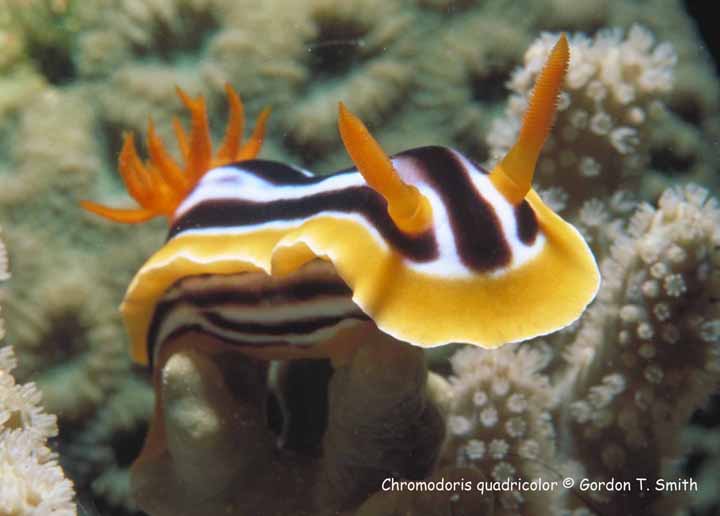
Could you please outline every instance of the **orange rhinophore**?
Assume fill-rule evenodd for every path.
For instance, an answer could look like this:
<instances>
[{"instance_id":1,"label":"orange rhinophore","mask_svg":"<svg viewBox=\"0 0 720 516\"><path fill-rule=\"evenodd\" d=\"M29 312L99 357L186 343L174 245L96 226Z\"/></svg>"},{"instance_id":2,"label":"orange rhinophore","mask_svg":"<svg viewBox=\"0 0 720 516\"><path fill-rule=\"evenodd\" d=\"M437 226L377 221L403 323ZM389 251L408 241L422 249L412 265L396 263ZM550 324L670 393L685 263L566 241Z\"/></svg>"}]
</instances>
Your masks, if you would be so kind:
<instances>
[{"instance_id":1,"label":"orange rhinophore","mask_svg":"<svg viewBox=\"0 0 720 516\"><path fill-rule=\"evenodd\" d=\"M388 212L399 228L409 233L419 233L428 229L431 224L432 214L429 202L415 187L404 182L393 167L391 162L378 143L369 132L363 122L347 109L341 101L339 105L339 117L338 121L339 131L344 144L351 158L369 185L383 196L388 203Z\"/></svg>"},{"instance_id":2,"label":"orange rhinophore","mask_svg":"<svg viewBox=\"0 0 720 516\"><path fill-rule=\"evenodd\" d=\"M569 45L566 37L563 33L553 49L536 81L528 107L516 142L500 163L491 171L490 178L498 189L508 201L514 204L520 202L530 191L536 163L545 141L551 129L556 108L558 95L563 84L569 61Z\"/></svg>"}]
</instances>

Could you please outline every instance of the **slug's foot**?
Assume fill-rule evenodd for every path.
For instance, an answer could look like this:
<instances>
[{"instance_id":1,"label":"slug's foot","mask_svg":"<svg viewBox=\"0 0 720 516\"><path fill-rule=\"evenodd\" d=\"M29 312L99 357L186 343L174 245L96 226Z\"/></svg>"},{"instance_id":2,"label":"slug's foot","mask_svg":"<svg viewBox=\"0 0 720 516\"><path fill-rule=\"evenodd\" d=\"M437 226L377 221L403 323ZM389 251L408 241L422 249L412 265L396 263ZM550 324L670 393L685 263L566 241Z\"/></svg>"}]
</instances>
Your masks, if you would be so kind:
<instances>
[{"instance_id":1,"label":"slug's foot","mask_svg":"<svg viewBox=\"0 0 720 516\"><path fill-rule=\"evenodd\" d=\"M205 337L189 335L170 347L159 359L155 378L158 402L145 448L132 469L132 490L141 509L154 516L166 515L227 514L297 515L337 514L339 510L353 511L380 488L385 477L421 479L430 473L442 441L444 424L438 411L426 395L427 372L422 351L376 332L342 364L332 369L328 361L298 361L281 364L286 376L282 382L268 382L268 363L233 352L210 353L204 344ZM268 398L274 396L280 400L280 419L268 423ZM325 381L297 383L307 373L325 369Z\"/></svg>"}]
</instances>

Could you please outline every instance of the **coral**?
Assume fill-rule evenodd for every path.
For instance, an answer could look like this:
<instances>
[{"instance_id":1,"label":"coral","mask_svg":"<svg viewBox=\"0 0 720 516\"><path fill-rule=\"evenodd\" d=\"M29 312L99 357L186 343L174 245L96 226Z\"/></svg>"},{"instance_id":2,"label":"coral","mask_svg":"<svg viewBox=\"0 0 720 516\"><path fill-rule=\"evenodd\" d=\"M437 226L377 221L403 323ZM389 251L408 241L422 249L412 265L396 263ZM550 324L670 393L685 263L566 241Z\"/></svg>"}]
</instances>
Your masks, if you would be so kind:
<instances>
[{"instance_id":1,"label":"coral","mask_svg":"<svg viewBox=\"0 0 720 516\"><path fill-rule=\"evenodd\" d=\"M38 91L32 89L24 93L25 105L15 104L5 131L13 142L0 145L1 165L0 212L3 218L13 222L5 233L11 258L20 265L14 269L14 280L4 290L8 340L15 348L19 365L14 374L21 382L30 379L43 391L44 406L52 413L60 414L62 428L91 429L93 418L110 396L119 389L129 369L123 333L115 307L134 267L156 245L155 241L142 243L145 237L152 234L152 227L116 244L98 248L97 242L111 242L114 229L90 219L74 206L81 197L89 197L91 189L112 190L112 179L105 171L106 150L98 137L96 112L85 88L45 86ZM86 489L95 478L81 477L75 463L67 462L65 470L77 480L87 481L88 485L77 484L79 489ZM119 259L108 270L97 257L104 252ZM87 449L92 451L97 443L89 443Z\"/></svg>"},{"instance_id":2,"label":"coral","mask_svg":"<svg viewBox=\"0 0 720 516\"><path fill-rule=\"evenodd\" d=\"M34 380L44 392L45 405L51 412L60 413L68 420L78 420L94 413L119 380L118 375L127 368L121 330L112 317L112 302L107 299L107 311L94 309L94 304L103 298L103 291L88 283L87 274L92 272L92 266L79 267L85 260L76 255L66 262L67 274L51 283L36 284L37 294L42 301L41 308L34 305L32 299L11 289L6 309L11 317L8 323L8 331L21 359L18 377L28 377L32 372ZM18 267L16 278L23 281L25 274L32 272ZM47 350L47 341L55 342L53 349Z\"/></svg>"},{"instance_id":3,"label":"coral","mask_svg":"<svg viewBox=\"0 0 720 516\"><path fill-rule=\"evenodd\" d=\"M575 30L581 28L589 32L594 29L607 25L609 15L611 10L610 3L604 0L589 0L585 2L575 2L571 0L548 0L543 9L539 11L539 18L538 23L545 28L555 30Z\"/></svg>"},{"instance_id":4,"label":"coral","mask_svg":"<svg viewBox=\"0 0 720 516\"><path fill-rule=\"evenodd\" d=\"M444 430L439 414L425 393L426 373L422 351L379 334L360 348L347 365L337 367L330 382L320 383L313 391L302 393L307 402L284 414L288 423L311 408L310 403L328 403L327 429L320 443L303 442L301 449L278 448L275 435L266 422L263 406L267 397L264 365L235 354L225 353L215 357L199 352L191 339L170 351L157 375L160 387L155 415L145 449L132 470L132 488L140 506L150 514L213 514L221 510L241 514L331 514L340 509L351 509L367 498L386 477L423 478L433 466ZM283 496L276 495L276 485L283 485ZM297 430L305 433L308 426L302 425ZM289 397L282 405L293 405ZM293 442L286 434L282 442ZM169 491L177 494L169 499L166 495Z\"/></svg>"},{"instance_id":5,"label":"coral","mask_svg":"<svg viewBox=\"0 0 720 516\"><path fill-rule=\"evenodd\" d=\"M417 102L432 113L434 124L449 127L451 142L483 162L489 157L489 150L484 140L495 116L496 107L507 95L505 85L514 67L529 43L527 27L509 17L498 18L486 15L483 10L463 17L452 25L452 29L440 34L441 43L433 48L430 58L421 62L422 70L419 79L423 87L418 94ZM478 33L483 35L479 44L475 44Z\"/></svg>"},{"instance_id":6,"label":"coral","mask_svg":"<svg viewBox=\"0 0 720 516\"><path fill-rule=\"evenodd\" d=\"M546 465L556 463L554 425L549 414L553 401L549 380L541 371L547 364L550 350L540 345L529 347L506 346L498 350L490 351L468 348L458 351L451 359L455 375L450 378L452 402L446 418L448 438L443 451L444 463L476 468L494 481L513 479L535 480L552 476ZM497 514L512 514L533 515L558 508L560 491L529 491L509 490L498 493L496 502Z\"/></svg>"},{"instance_id":7,"label":"coral","mask_svg":"<svg viewBox=\"0 0 720 516\"><path fill-rule=\"evenodd\" d=\"M341 4L319 0L295 2L275 0L259 4L221 0L192 1L184 0L155 0L151 2L94 0L77 7L79 23L89 28L78 35L76 67L82 78L107 78L111 87L97 90L99 119L115 140L121 128L143 129L148 114L152 113L161 135L170 135L170 118L179 111L179 104L168 100L177 84L193 93L203 91L213 111L219 113L221 93L225 83L232 83L241 92L251 112L271 102L277 119L276 134L282 135L280 157L292 156L305 164L334 162L339 158L326 156L340 149L335 130L337 100L345 100L361 116L372 123L380 123L396 113L406 101L414 79L410 61L417 32L413 26L411 16L403 11L401 2L382 2L371 0ZM186 66L190 59L198 62L192 67Z\"/></svg>"},{"instance_id":8,"label":"coral","mask_svg":"<svg viewBox=\"0 0 720 516\"><path fill-rule=\"evenodd\" d=\"M651 28L659 40L671 42L678 57L673 80L673 90L665 102L668 109L656 126L657 132L652 137L650 169L654 172L652 183L643 185L653 197L677 180L697 182L717 189L720 185L717 172L720 163L720 156L710 151L719 134L718 111L720 98L717 94L718 84L716 71L709 65L711 57L702 43L698 44L697 29L692 19L687 16L679 0L653 3L651 7L638 3L616 2L610 10L608 21L609 26L625 25L631 20Z\"/></svg>"},{"instance_id":9,"label":"coral","mask_svg":"<svg viewBox=\"0 0 720 516\"><path fill-rule=\"evenodd\" d=\"M42 201L57 203L52 208L64 208L59 193L69 194L89 187L96 178L101 167L101 162L99 146L93 135L94 125L94 114L83 97L83 91L69 92L52 89L46 89L35 96L31 105L23 110L18 122L16 141L13 150L15 161L13 174L4 179L4 187L0 195L0 204L4 209L17 208L18 212L35 213L39 212L37 204ZM47 136L53 134L52 144L48 145ZM67 123L72 118L72 124Z\"/></svg>"},{"instance_id":10,"label":"coral","mask_svg":"<svg viewBox=\"0 0 720 516\"><path fill-rule=\"evenodd\" d=\"M134 376L130 376L111 394L102 407L84 427L82 432L63 432L60 451L66 470L71 474L78 485L88 486L98 499L103 501L108 507L136 510L136 505L130 493L130 478L129 465L140 450L140 441L146 432L148 419L152 412L153 400L153 392L146 382Z\"/></svg>"},{"instance_id":11,"label":"coral","mask_svg":"<svg viewBox=\"0 0 720 516\"><path fill-rule=\"evenodd\" d=\"M3 480L0 490L0 510L5 514L53 514L66 516L77 514L73 501L74 494L72 483L66 479L53 454L42 442L38 442L35 437L27 433L16 431L3 431L0 435L0 474Z\"/></svg>"},{"instance_id":12,"label":"coral","mask_svg":"<svg viewBox=\"0 0 720 516\"><path fill-rule=\"evenodd\" d=\"M84 100L85 90L45 87L40 93L27 92L26 97L34 97L32 102L10 119L13 145L2 145L0 209L3 218L14 222L5 233L11 259L21 265L15 268L13 281L0 290L0 294L5 300L8 340L14 347L19 363L14 375L21 381L32 380L44 394L44 405L50 412L60 414L62 426L98 438L98 442L85 441L83 460L94 457L88 450L104 449L116 454L125 444L113 438L122 432L122 426L101 436L93 431L95 415L113 393L131 395L121 387L129 370L123 332L115 308L134 268L158 243L151 227L104 249L96 242L111 241L112 228L89 218L74 206L79 198L90 196L90 189L110 190L112 183L108 176L102 177L104 155L101 141L97 139L96 120L92 104ZM78 483L79 489L86 489L115 458L91 461L92 476L83 476L77 461L66 461L66 470ZM106 252L119 260L109 269L103 268L97 252ZM121 466L127 469L130 457ZM146 424L147 409L141 424ZM3 262L9 257L2 253Z\"/></svg>"},{"instance_id":13,"label":"coral","mask_svg":"<svg viewBox=\"0 0 720 516\"><path fill-rule=\"evenodd\" d=\"M74 67L70 54L75 29L72 8L74 2L63 0L3 0L0 5L0 32L6 26L4 39L9 42L7 54L3 53L0 63L0 68L7 64L25 61L26 54L30 59L30 63L49 82L55 84L65 83L74 77Z\"/></svg>"},{"instance_id":14,"label":"coral","mask_svg":"<svg viewBox=\"0 0 720 516\"><path fill-rule=\"evenodd\" d=\"M45 84L41 77L35 72L27 67L22 66L18 66L9 75L4 75L0 80L0 117L8 115L27 103L39 91L43 89ZM3 36L0 33L0 40Z\"/></svg>"},{"instance_id":15,"label":"coral","mask_svg":"<svg viewBox=\"0 0 720 516\"><path fill-rule=\"evenodd\" d=\"M304 81L298 87L305 91L304 97L285 113L281 122L288 132L289 145L300 148L300 157L304 160L335 146L337 142L337 103L342 100L348 102L351 109L370 124L377 124L399 111L413 80L413 71L407 58L409 53L408 42L414 35L410 17L402 13L399 3L371 0L345 3L340 9L335 2L316 0L310 3L306 43L308 50L304 65L307 70Z\"/></svg>"},{"instance_id":16,"label":"coral","mask_svg":"<svg viewBox=\"0 0 720 516\"><path fill-rule=\"evenodd\" d=\"M73 501L74 493L72 482L66 479L64 473L57 463L57 456L47 446L46 440L58 434L55 416L47 414L40 405L42 396L34 383L18 385L11 374L17 363L11 346L0 347L0 479L0 514L40 514L75 515L76 511ZM0 241L0 282L8 277L4 247ZM0 316L0 341L4 335L3 323Z\"/></svg>"},{"instance_id":17,"label":"coral","mask_svg":"<svg viewBox=\"0 0 720 516\"><path fill-rule=\"evenodd\" d=\"M691 185L668 190L660 199L658 209L643 205L632 218L628 234L616 241L610 257L601 264L605 285L597 301L584 318L576 340L565 352L570 365L568 373L574 377L574 388L566 410L570 420L569 431L575 441L568 452L580 460L591 478L634 479L642 476L652 482L659 477L663 461L677 456L681 449L680 435L690 416L720 386L720 310L714 301L720 294L717 247L720 243L720 210L716 199L708 197L706 189ZM604 493L596 493L597 501L609 504L610 510L641 510L661 495L613 498Z\"/></svg>"},{"instance_id":18,"label":"coral","mask_svg":"<svg viewBox=\"0 0 720 516\"><path fill-rule=\"evenodd\" d=\"M0 43L4 51L0 57L0 70L6 71L23 59L23 45L20 37L18 37L17 30L13 30L11 23L11 19L5 1L0 4Z\"/></svg>"},{"instance_id":19,"label":"coral","mask_svg":"<svg viewBox=\"0 0 720 516\"><path fill-rule=\"evenodd\" d=\"M98 247L97 242L111 242L114 229L90 219L76 207L78 199L89 195L92 188L107 190L111 183L109 176L102 180L104 152L97 135L95 114L82 89L47 87L11 119L13 145L3 146L3 162L0 169L3 186L0 190L0 212L3 218L13 222L5 233L10 259L17 263L11 283L4 289L8 342L14 346L19 365L14 373L20 382L32 379L44 395L43 402L47 410L60 415L62 429L71 428L78 432L92 428L93 418L112 394L119 389L129 370L123 332L115 308L135 266L157 243L142 240L152 233L152 227L108 246ZM82 477L74 462L65 462L65 469L76 481L78 489L85 490L98 475ZM97 256L106 252L119 260L107 269ZM99 443L90 442L86 450L99 448ZM107 436L104 446L115 445Z\"/></svg>"}]
</instances>

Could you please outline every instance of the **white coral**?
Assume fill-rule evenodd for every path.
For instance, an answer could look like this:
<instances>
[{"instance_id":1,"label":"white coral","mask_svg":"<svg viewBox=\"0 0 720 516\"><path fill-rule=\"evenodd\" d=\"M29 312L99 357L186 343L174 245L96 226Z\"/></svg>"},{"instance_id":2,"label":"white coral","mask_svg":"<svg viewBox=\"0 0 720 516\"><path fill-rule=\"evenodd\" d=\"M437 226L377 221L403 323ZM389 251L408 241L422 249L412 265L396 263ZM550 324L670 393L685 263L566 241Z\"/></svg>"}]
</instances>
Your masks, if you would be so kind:
<instances>
[{"instance_id":1,"label":"white coral","mask_svg":"<svg viewBox=\"0 0 720 516\"><path fill-rule=\"evenodd\" d=\"M719 307L713 301L720 293L720 278L717 273L717 247L720 242L720 212L717 201L695 184L669 190L662 196L657 209L643 205L632 220L629 234L620 239L602 266L605 286L583 320L581 329L567 354L577 379L572 389L573 396L560 418L570 420L569 434L574 436L573 454L582 460L592 478L608 478L621 466L626 476L656 477L660 474L662 462L676 457L680 448L678 436L691 415L719 385L720 349L718 335Z\"/></svg>"},{"instance_id":2,"label":"white coral","mask_svg":"<svg viewBox=\"0 0 720 516\"><path fill-rule=\"evenodd\" d=\"M0 432L0 505L0 513L17 515L38 516L51 514L59 516L76 515L76 510L73 502L74 492L72 483L66 479L52 452L44 444L40 443L31 435L22 431Z\"/></svg>"},{"instance_id":3,"label":"white coral","mask_svg":"<svg viewBox=\"0 0 720 516\"><path fill-rule=\"evenodd\" d=\"M17 364L12 348L8 346L0 348L0 514L38 516L53 514L60 516L76 515L76 509L73 502L74 492L72 482L67 480L56 459L56 455L46 445L46 440L57 434L56 416L46 414L40 405L41 394L33 383L17 385L11 373ZM7 271L4 248L0 242L0 279L7 278ZM2 321L0 317L0 340L3 336Z\"/></svg>"},{"instance_id":4,"label":"white coral","mask_svg":"<svg viewBox=\"0 0 720 516\"><path fill-rule=\"evenodd\" d=\"M554 428L548 412L552 403L548 378L540 372L547 364L550 351L537 342L533 347L509 345L497 350L484 350L468 347L457 352L451 359L455 376L450 378L453 400L449 410L447 440L442 460L458 466L478 468L496 480L537 478L549 474L539 464L553 463L555 446ZM499 514L537 514L542 510L560 503L556 493L511 491L500 500Z\"/></svg>"},{"instance_id":5,"label":"white coral","mask_svg":"<svg viewBox=\"0 0 720 516\"><path fill-rule=\"evenodd\" d=\"M73 485L65 476L56 459L56 454L46 446L47 438L57 435L56 417L45 413L39 405L41 396L33 383L17 385L10 373L17 364L11 347L0 348L0 480L0 514L12 514L34 516L53 514L63 516L76 514Z\"/></svg>"}]
</instances>

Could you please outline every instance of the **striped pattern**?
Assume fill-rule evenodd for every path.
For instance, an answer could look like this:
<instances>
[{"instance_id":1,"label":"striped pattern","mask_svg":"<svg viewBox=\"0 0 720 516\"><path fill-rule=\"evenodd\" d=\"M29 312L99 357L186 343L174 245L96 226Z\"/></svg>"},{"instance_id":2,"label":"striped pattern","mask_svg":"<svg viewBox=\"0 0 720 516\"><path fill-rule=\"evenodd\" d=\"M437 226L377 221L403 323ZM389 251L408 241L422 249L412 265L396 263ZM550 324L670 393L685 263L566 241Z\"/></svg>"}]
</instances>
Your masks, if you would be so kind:
<instances>
[{"instance_id":1,"label":"striped pattern","mask_svg":"<svg viewBox=\"0 0 720 516\"><path fill-rule=\"evenodd\" d=\"M467 276L480 272L495 273L520 265L539 252L542 246L536 218L526 200L514 208L498 193L488 179L487 171L456 151L441 147L423 147L400 153L392 158L393 165L405 181L415 185L431 200L435 222L430 230L417 236L407 235L399 230L388 215L384 199L367 185L360 173L353 169L326 176L313 176L302 170L274 162L254 160L219 168L207 173L196 189L179 207L169 233L169 239L184 234L240 234L270 227L292 227L314 217L328 214L352 219L363 225L376 237L378 245L387 246L400 253L419 271L444 275Z\"/></svg>"},{"instance_id":2,"label":"striped pattern","mask_svg":"<svg viewBox=\"0 0 720 516\"><path fill-rule=\"evenodd\" d=\"M454 150L438 147L422 147L393 156L393 164L403 179L417 186L431 201L435 222L430 230L414 236L401 232L389 217L384 199L367 185L358 171L350 169L327 176L314 176L303 170L271 161L251 160L210 170L179 208L169 231L169 240L192 234L226 236L248 234L270 228L293 228L312 218L329 214L354 220L375 237L377 245L400 253L410 267L422 272L441 275L498 274L520 264L538 252L542 244L535 215L526 200L516 207L509 206L488 181L486 171ZM315 260L291 275L278 278L262 273L246 273L235 275L201 275L182 278L166 292L157 305L147 334L148 354L152 361L157 343L189 331L204 333L231 345L250 348L287 346L304 347L326 340L342 329L368 318L352 300L352 291L337 275L331 264Z\"/></svg>"},{"instance_id":3,"label":"striped pattern","mask_svg":"<svg viewBox=\"0 0 720 516\"><path fill-rule=\"evenodd\" d=\"M191 331L207 334L231 346L250 347L270 347L297 346L306 347L334 336L338 330L351 327L368 318L351 300L352 292L335 273L331 264L317 260L304 266L295 274L279 278L260 273L246 273L235 275L202 275L183 278L167 291L155 310L148 334L148 353L153 363L157 344Z\"/></svg>"},{"instance_id":4,"label":"striped pattern","mask_svg":"<svg viewBox=\"0 0 720 516\"><path fill-rule=\"evenodd\" d=\"M425 347L460 341L490 348L554 331L577 319L597 291L598 275L594 259L577 231L547 208L532 190L524 200L514 206L498 191L484 169L453 149L425 146L397 154L390 159L402 180L418 189L431 205L432 223L426 231L414 235L401 232L388 215L386 201L368 186L358 170L349 169L327 176L315 176L301 169L270 161L250 160L209 170L175 212L166 244L142 267L131 284L121 309L132 341L132 358L141 363L151 362L167 340L193 331L261 358L288 358L332 356L348 342L361 342L370 321L381 331L402 341Z\"/></svg>"}]
</instances>

